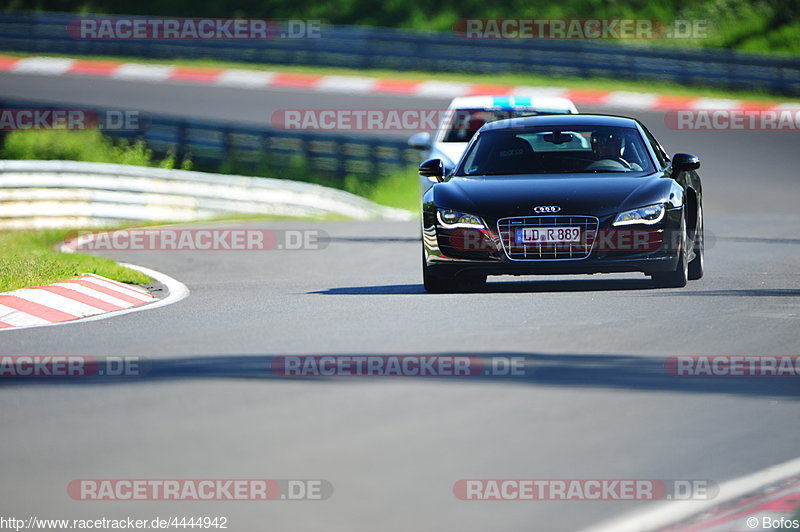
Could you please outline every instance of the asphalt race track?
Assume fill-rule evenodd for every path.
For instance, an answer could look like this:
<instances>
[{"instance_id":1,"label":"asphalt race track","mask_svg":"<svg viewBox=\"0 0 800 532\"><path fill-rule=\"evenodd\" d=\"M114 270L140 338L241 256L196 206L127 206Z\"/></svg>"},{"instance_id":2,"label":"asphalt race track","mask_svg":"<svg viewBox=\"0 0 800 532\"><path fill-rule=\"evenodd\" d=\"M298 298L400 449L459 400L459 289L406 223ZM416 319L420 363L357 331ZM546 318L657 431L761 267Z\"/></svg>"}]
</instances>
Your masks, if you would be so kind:
<instances>
[{"instance_id":1,"label":"asphalt race track","mask_svg":"<svg viewBox=\"0 0 800 532\"><path fill-rule=\"evenodd\" d=\"M647 124L669 152L688 151L701 157L707 225L707 276L683 289L652 289L643 274L492 279L481 294L428 295L422 290L417 223L258 222L248 228L322 230L331 237L323 250L246 252L115 252L113 258L159 270L187 284L192 296L172 306L95 322L0 333L0 355L138 356L148 360L154 371L140 378L0 381L0 505L7 515L61 518L227 516L230 530L331 531L572 531L653 504L648 502L486 502L457 500L452 491L459 478L707 479L720 482L798 457L800 384L796 378L679 378L665 372L664 359L674 355L798 355L800 318L800 182L796 168L797 132L678 132L667 129L661 113L578 107L582 110L632 114ZM0 74L0 96L264 123L275 109L317 108L438 108L446 100L123 82L99 79ZM322 501L220 502L88 502L71 500L66 489L72 479L221 478L326 479L335 487L332 498ZM414 379L410 378L288 379L265 372L273 355L328 355L445 354L525 357L530 372L524 377Z\"/></svg>"},{"instance_id":2,"label":"asphalt race track","mask_svg":"<svg viewBox=\"0 0 800 532\"><path fill-rule=\"evenodd\" d=\"M450 100L418 97L334 93L273 89L255 90L175 82L155 83L69 76L45 77L38 75L0 72L0 98L104 107L253 124L269 125L273 112L290 109L443 109ZM721 212L776 213L797 212L796 204L800 194L800 182L796 166L791 156L797 145L797 131L759 132L734 131L726 132L681 132L670 130L665 124L664 113L637 111L621 108L579 106L580 112L595 112L633 116L642 120L670 153L685 151L701 157L705 190L709 200L706 204L707 213ZM407 137L407 132L388 131L387 135Z\"/></svg>"}]
</instances>

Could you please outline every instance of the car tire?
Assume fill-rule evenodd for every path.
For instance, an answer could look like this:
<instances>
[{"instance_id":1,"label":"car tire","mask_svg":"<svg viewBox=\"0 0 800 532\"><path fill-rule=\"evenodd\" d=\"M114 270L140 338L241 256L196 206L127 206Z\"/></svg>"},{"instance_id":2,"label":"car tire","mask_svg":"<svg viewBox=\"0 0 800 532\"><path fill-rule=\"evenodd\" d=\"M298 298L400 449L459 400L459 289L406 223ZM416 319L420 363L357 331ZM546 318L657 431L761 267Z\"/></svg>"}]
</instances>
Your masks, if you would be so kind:
<instances>
[{"instance_id":1,"label":"car tire","mask_svg":"<svg viewBox=\"0 0 800 532\"><path fill-rule=\"evenodd\" d=\"M655 287L662 288L681 288L687 285L689 273L689 269L686 257L686 244L688 240L685 225L682 229L680 252L678 262L674 271L664 272L658 272L651 274L652 280Z\"/></svg>"},{"instance_id":2,"label":"car tire","mask_svg":"<svg viewBox=\"0 0 800 532\"><path fill-rule=\"evenodd\" d=\"M423 285L425 290L430 293L444 293L455 292L459 286L454 279L443 278L432 274L426 262L423 249L422 261L423 279Z\"/></svg>"},{"instance_id":3,"label":"car tire","mask_svg":"<svg viewBox=\"0 0 800 532\"><path fill-rule=\"evenodd\" d=\"M688 269L688 280L697 280L702 278L704 274L704 224L702 212L702 207L698 209L698 223L694 243L695 258L689 262Z\"/></svg>"},{"instance_id":4,"label":"car tire","mask_svg":"<svg viewBox=\"0 0 800 532\"><path fill-rule=\"evenodd\" d=\"M469 275L457 280L459 290L469 292L482 290L486 286L487 276L485 275Z\"/></svg>"}]
</instances>

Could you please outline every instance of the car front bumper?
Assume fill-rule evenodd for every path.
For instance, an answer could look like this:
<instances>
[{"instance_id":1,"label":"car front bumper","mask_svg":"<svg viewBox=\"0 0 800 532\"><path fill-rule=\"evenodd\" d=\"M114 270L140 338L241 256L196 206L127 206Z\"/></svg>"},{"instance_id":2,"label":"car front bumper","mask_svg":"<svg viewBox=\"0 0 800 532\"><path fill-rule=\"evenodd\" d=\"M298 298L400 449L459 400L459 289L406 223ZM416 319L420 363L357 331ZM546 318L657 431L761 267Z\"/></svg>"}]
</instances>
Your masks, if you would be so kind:
<instances>
[{"instance_id":1,"label":"car front bumper","mask_svg":"<svg viewBox=\"0 0 800 532\"><path fill-rule=\"evenodd\" d=\"M474 230L470 231L448 230L435 223L423 227L423 245L425 261L430 274L446 278L483 275L547 275L639 272L650 274L676 270L680 255L683 251L683 212L679 207L668 210L663 221L655 226L635 226L613 227L609 217L599 219L595 238L589 253L583 258L512 259L498 229ZM430 216L423 219L434 221ZM497 220L492 220L497 229Z\"/></svg>"}]
</instances>

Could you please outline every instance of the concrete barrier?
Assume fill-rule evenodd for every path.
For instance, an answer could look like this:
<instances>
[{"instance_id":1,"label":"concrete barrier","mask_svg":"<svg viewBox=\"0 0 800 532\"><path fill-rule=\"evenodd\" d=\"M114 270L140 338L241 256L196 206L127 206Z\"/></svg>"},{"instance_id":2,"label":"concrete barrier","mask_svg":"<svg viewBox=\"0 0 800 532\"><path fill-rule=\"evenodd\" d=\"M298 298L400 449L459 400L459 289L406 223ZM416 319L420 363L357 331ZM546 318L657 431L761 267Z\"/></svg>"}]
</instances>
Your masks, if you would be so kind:
<instances>
[{"instance_id":1,"label":"concrete barrier","mask_svg":"<svg viewBox=\"0 0 800 532\"><path fill-rule=\"evenodd\" d=\"M123 165L69 161L0 161L0 229L84 227L99 227L126 221L160 221L183 222L235 215L314 216L334 216L362 220L376 219L405 220L413 216L408 211L381 206L355 195L339 190L307 183L279 179L226 175Z\"/></svg>"}]
</instances>

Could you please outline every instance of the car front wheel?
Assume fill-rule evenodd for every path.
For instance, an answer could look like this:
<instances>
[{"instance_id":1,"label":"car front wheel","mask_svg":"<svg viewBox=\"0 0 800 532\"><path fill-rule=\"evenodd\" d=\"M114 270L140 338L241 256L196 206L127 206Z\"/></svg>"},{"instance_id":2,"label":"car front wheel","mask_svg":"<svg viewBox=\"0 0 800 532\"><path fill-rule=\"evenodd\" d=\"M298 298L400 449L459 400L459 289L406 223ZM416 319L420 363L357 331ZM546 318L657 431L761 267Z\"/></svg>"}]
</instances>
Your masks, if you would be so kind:
<instances>
[{"instance_id":1,"label":"car front wheel","mask_svg":"<svg viewBox=\"0 0 800 532\"><path fill-rule=\"evenodd\" d=\"M678 263L674 271L664 272L656 272L651 275L654 285L659 288L680 288L686 286L689 278L689 265L686 256L687 235L685 225L682 229L680 250Z\"/></svg>"},{"instance_id":2,"label":"car front wheel","mask_svg":"<svg viewBox=\"0 0 800 532\"><path fill-rule=\"evenodd\" d=\"M443 278L435 275L430 272L430 269L425 259L425 254L423 249L422 258L423 284L426 291L430 293L444 293L456 291L457 285L454 279Z\"/></svg>"},{"instance_id":3,"label":"car front wheel","mask_svg":"<svg viewBox=\"0 0 800 532\"><path fill-rule=\"evenodd\" d=\"M481 290L486 285L487 276L479 274L467 275L455 278L440 277L433 274L426 262L423 250L422 262L423 278L423 284L426 291L430 293L441 293L468 292Z\"/></svg>"},{"instance_id":4,"label":"car front wheel","mask_svg":"<svg viewBox=\"0 0 800 532\"><path fill-rule=\"evenodd\" d=\"M704 225L703 221L702 208L698 209L698 220L694 243L695 258L688 264L688 280L697 280L702 278L704 273Z\"/></svg>"}]
</instances>

